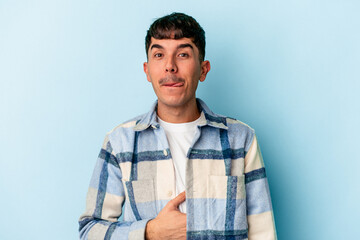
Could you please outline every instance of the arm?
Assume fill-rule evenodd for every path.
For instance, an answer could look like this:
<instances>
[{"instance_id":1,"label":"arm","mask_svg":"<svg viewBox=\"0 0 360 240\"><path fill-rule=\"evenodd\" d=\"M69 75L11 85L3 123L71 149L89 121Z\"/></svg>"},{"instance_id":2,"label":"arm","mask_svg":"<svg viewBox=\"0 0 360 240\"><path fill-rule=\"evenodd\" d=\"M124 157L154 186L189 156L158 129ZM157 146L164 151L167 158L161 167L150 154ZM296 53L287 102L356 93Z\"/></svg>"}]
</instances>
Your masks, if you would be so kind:
<instances>
[{"instance_id":1,"label":"arm","mask_svg":"<svg viewBox=\"0 0 360 240\"><path fill-rule=\"evenodd\" d=\"M150 219L128 222L118 220L122 213L122 206L125 199L125 195L122 180L122 176L117 159L113 153L111 145L108 138L106 137L98 158L92 177L88 191L87 196L85 213L80 217L79 222L80 239L136 239L145 239L145 226Z\"/></svg>"},{"instance_id":2,"label":"arm","mask_svg":"<svg viewBox=\"0 0 360 240\"><path fill-rule=\"evenodd\" d=\"M247 200L248 240L277 240L274 218L272 209L271 198L263 161L257 140L256 135L254 135L245 157L245 177Z\"/></svg>"}]
</instances>

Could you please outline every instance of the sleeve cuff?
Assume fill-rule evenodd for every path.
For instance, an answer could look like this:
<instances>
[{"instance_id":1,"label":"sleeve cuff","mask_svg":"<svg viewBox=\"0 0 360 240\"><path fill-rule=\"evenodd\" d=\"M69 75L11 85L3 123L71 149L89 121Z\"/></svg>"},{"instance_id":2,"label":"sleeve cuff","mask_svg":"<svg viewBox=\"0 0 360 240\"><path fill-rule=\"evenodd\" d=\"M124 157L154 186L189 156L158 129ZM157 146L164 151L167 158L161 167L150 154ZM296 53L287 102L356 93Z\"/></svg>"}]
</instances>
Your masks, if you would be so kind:
<instances>
[{"instance_id":1,"label":"sleeve cuff","mask_svg":"<svg viewBox=\"0 0 360 240\"><path fill-rule=\"evenodd\" d=\"M145 219L143 220L137 221L132 223L132 224L130 227L128 238L130 239L137 240L145 240L145 230L147 222L151 220L152 219Z\"/></svg>"}]
</instances>

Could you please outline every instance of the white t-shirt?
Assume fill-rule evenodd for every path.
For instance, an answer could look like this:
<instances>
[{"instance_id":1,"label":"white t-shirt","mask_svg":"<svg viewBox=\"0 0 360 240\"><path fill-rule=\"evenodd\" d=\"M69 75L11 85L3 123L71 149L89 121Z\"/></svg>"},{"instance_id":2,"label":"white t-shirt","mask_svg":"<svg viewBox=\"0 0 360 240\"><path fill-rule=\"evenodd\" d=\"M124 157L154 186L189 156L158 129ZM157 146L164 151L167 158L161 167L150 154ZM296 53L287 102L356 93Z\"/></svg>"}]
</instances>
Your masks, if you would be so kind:
<instances>
[{"instance_id":1,"label":"white t-shirt","mask_svg":"<svg viewBox=\"0 0 360 240\"><path fill-rule=\"evenodd\" d=\"M202 117L202 114L198 119L192 122L184 123L169 123L162 120L158 117L159 124L162 126L165 131L169 146L174 166L175 173L176 191L176 195L180 194L181 192L185 191L185 180L186 162L188 161L187 154L194 137L198 124ZM184 201L183 203L179 205L179 210L184 213L186 213L186 205Z\"/></svg>"}]
</instances>

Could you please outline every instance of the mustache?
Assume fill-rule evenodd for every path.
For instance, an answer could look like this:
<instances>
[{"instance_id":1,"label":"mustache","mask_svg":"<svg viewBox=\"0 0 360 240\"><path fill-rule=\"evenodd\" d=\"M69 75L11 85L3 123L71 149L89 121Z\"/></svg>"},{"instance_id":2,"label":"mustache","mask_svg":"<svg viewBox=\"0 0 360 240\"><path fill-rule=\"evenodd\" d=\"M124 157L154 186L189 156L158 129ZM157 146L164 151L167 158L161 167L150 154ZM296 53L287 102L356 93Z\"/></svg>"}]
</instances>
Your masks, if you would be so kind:
<instances>
[{"instance_id":1,"label":"mustache","mask_svg":"<svg viewBox=\"0 0 360 240\"><path fill-rule=\"evenodd\" d=\"M160 79L159 82L160 85L166 84L170 82L173 83L184 83L185 81L185 79L181 78L179 78L173 75L169 75L169 76Z\"/></svg>"}]
</instances>

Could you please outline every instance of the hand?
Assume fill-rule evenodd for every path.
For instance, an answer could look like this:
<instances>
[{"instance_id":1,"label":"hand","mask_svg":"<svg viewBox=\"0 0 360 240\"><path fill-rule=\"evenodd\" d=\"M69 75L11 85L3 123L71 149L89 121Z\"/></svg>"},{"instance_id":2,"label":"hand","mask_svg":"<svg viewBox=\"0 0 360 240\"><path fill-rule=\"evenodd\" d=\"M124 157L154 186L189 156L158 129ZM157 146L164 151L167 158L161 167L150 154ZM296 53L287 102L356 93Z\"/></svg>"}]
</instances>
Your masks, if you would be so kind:
<instances>
[{"instance_id":1,"label":"hand","mask_svg":"<svg viewBox=\"0 0 360 240\"><path fill-rule=\"evenodd\" d=\"M184 191L177 196L173 199L169 201L163 209L159 212L158 216L154 219L149 221L146 226L145 233L145 238L148 240L154 239L158 240L164 239L168 240L169 239L186 239L186 214L180 212L178 207L181 203L185 201L186 196Z\"/></svg>"}]
</instances>

